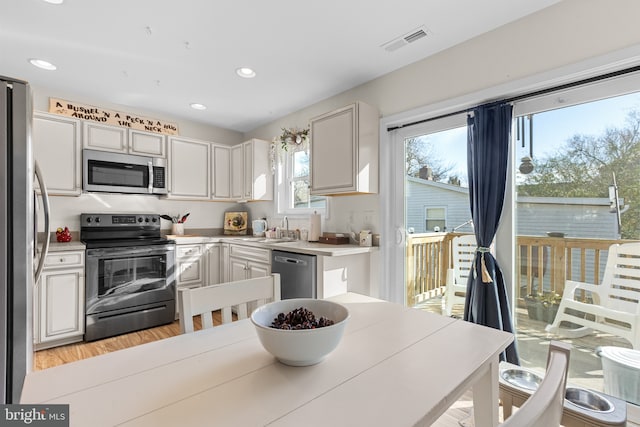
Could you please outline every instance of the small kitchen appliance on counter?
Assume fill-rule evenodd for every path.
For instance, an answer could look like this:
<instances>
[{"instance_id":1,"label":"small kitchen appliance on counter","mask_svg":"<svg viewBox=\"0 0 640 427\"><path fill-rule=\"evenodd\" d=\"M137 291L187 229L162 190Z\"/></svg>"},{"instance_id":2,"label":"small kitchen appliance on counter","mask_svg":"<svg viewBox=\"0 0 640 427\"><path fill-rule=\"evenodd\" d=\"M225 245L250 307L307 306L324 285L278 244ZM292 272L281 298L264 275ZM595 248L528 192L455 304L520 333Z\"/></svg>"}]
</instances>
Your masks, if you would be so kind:
<instances>
[{"instance_id":1,"label":"small kitchen appliance on counter","mask_svg":"<svg viewBox=\"0 0 640 427\"><path fill-rule=\"evenodd\" d=\"M265 236L265 232L267 228L267 223L266 218L262 218L257 220L252 221L252 227L253 235L256 236L260 237Z\"/></svg>"},{"instance_id":2,"label":"small kitchen appliance on counter","mask_svg":"<svg viewBox=\"0 0 640 427\"><path fill-rule=\"evenodd\" d=\"M161 237L159 215L151 214L103 214L81 214L81 240L86 244L86 278L85 282L86 314L85 342L174 322L175 317L175 241Z\"/></svg>"}]
</instances>

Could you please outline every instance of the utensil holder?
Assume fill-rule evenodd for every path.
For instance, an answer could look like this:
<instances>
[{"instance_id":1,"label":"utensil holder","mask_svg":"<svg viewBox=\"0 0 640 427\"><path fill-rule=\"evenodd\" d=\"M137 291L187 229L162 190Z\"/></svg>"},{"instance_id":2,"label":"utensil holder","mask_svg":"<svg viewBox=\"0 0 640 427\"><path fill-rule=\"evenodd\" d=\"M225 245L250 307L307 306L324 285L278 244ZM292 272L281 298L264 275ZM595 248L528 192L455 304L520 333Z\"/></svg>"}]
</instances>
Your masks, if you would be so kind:
<instances>
[{"instance_id":1,"label":"utensil holder","mask_svg":"<svg viewBox=\"0 0 640 427\"><path fill-rule=\"evenodd\" d=\"M173 223L171 229L171 234L176 235L184 235L184 224L180 223Z\"/></svg>"}]
</instances>

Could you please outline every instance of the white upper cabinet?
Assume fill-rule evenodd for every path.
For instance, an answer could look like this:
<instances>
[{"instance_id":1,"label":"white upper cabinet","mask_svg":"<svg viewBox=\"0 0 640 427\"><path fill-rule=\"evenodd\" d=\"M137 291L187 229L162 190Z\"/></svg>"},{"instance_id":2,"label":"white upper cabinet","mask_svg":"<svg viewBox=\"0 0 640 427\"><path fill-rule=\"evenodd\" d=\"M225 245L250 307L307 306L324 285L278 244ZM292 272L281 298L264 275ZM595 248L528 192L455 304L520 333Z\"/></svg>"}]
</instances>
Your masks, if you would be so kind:
<instances>
[{"instance_id":1,"label":"white upper cabinet","mask_svg":"<svg viewBox=\"0 0 640 427\"><path fill-rule=\"evenodd\" d=\"M270 143L267 141L256 139L252 139L244 143L231 148L231 198L239 200L273 200L273 176L271 172L269 155Z\"/></svg>"},{"instance_id":2,"label":"white upper cabinet","mask_svg":"<svg viewBox=\"0 0 640 427\"><path fill-rule=\"evenodd\" d=\"M80 195L82 182L81 177L81 121L57 115L38 112L34 114L32 133L32 141L35 159L38 163L43 174L49 194L54 195Z\"/></svg>"},{"instance_id":3,"label":"white upper cabinet","mask_svg":"<svg viewBox=\"0 0 640 427\"><path fill-rule=\"evenodd\" d=\"M210 150L212 145L208 142L176 137L169 137L169 166L170 186L168 198L193 199L210 199L211 190L210 189L211 157Z\"/></svg>"},{"instance_id":4,"label":"white upper cabinet","mask_svg":"<svg viewBox=\"0 0 640 427\"><path fill-rule=\"evenodd\" d=\"M231 199L231 170L230 166L231 158L231 148L227 146L222 146L214 144L211 146L212 158L212 162L213 170L211 174L212 180L211 186L212 188L212 193L211 197L214 199Z\"/></svg>"},{"instance_id":5,"label":"white upper cabinet","mask_svg":"<svg viewBox=\"0 0 640 427\"><path fill-rule=\"evenodd\" d=\"M125 128L110 126L88 122L83 122L83 147L90 149L126 153L128 148L127 133L127 129Z\"/></svg>"},{"instance_id":6,"label":"white upper cabinet","mask_svg":"<svg viewBox=\"0 0 640 427\"><path fill-rule=\"evenodd\" d=\"M149 156L154 157L166 157L166 137L161 134L129 129L128 131L129 145L129 153L132 154Z\"/></svg>"},{"instance_id":7,"label":"white upper cabinet","mask_svg":"<svg viewBox=\"0 0 640 427\"><path fill-rule=\"evenodd\" d=\"M270 162L270 147L271 143L267 141L256 139L251 140L252 152L251 151L252 167L251 183L250 187L252 200L273 200L274 183L273 182L273 175Z\"/></svg>"},{"instance_id":8,"label":"white upper cabinet","mask_svg":"<svg viewBox=\"0 0 640 427\"><path fill-rule=\"evenodd\" d=\"M366 193L378 193L379 114L377 109L362 102L357 102L347 106L311 119L310 123L311 137L310 162L311 166L311 194L324 195Z\"/></svg>"},{"instance_id":9,"label":"white upper cabinet","mask_svg":"<svg viewBox=\"0 0 640 427\"><path fill-rule=\"evenodd\" d=\"M244 193L244 144L242 144L231 147L231 160L230 164L231 170L231 198L238 200L243 199Z\"/></svg>"},{"instance_id":10,"label":"white upper cabinet","mask_svg":"<svg viewBox=\"0 0 640 427\"><path fill-rule=\"evenodd\" d=\"M89 122L84 122L83 127L83 147L96 150L124 153L156 157L166 157L166 137L161 134L141 131L114 126L100 124Z\"/></svg>"}]
</instances>

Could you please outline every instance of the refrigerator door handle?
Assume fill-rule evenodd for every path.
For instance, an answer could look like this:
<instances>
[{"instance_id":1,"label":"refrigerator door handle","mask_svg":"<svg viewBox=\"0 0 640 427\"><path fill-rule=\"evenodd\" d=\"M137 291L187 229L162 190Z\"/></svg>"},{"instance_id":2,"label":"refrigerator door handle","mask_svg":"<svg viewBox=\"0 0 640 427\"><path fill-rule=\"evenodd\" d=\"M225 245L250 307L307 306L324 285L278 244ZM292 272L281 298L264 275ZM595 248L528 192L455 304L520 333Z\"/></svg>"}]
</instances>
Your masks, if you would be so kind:
<instances>
[{"instance_id":1,"label":"refrigerator door handle","mask_svg":"<svg viewBox=\"0 0 640 427\"><path fill-rule=\"evenodd\" d=\"M44 225L45 237L41 254L34 277L34 284L37 284L41 274L49 248L49 242L50 238L49 234L50 220L50 211L48 194L42 173L36 160L35 165L35 175L38 182L41 194L44 214ZM37 232L35 238L37 243Z\"/></svg>"}]
</instances>

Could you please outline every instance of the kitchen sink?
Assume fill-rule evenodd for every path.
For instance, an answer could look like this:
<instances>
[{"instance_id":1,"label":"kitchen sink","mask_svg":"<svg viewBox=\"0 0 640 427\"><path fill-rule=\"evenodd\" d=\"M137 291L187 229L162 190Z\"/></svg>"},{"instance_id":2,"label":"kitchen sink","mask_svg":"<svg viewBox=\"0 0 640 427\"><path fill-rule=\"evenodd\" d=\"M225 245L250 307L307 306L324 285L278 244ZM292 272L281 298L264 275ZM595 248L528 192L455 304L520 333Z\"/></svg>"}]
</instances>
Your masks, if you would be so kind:
<instances>
[{"instance_id":1,"label":"kitchen sink","mask_svg":"<svg viewBox=\"0 0 640 427\"><path fill-rule=\"evenodd\" d=\"M276 243L287 242L291 242L295 241L295 239L279 238L267 238L259 240L258 239L259 242L264 243Z\"/></svg>"},{"instance_id":2,"label":"kitchen sink","mask_svg":"<svg viewBox=\"0 0 640 427\"><path fill-rule=\"evenodd\" d=\"M288 238L272 238L248 237L245 237L241 238L237 238L236 240L249 242L262 243L276 243L293 242L297 241L296 239Z\"/></svg>"}]
</instances>

